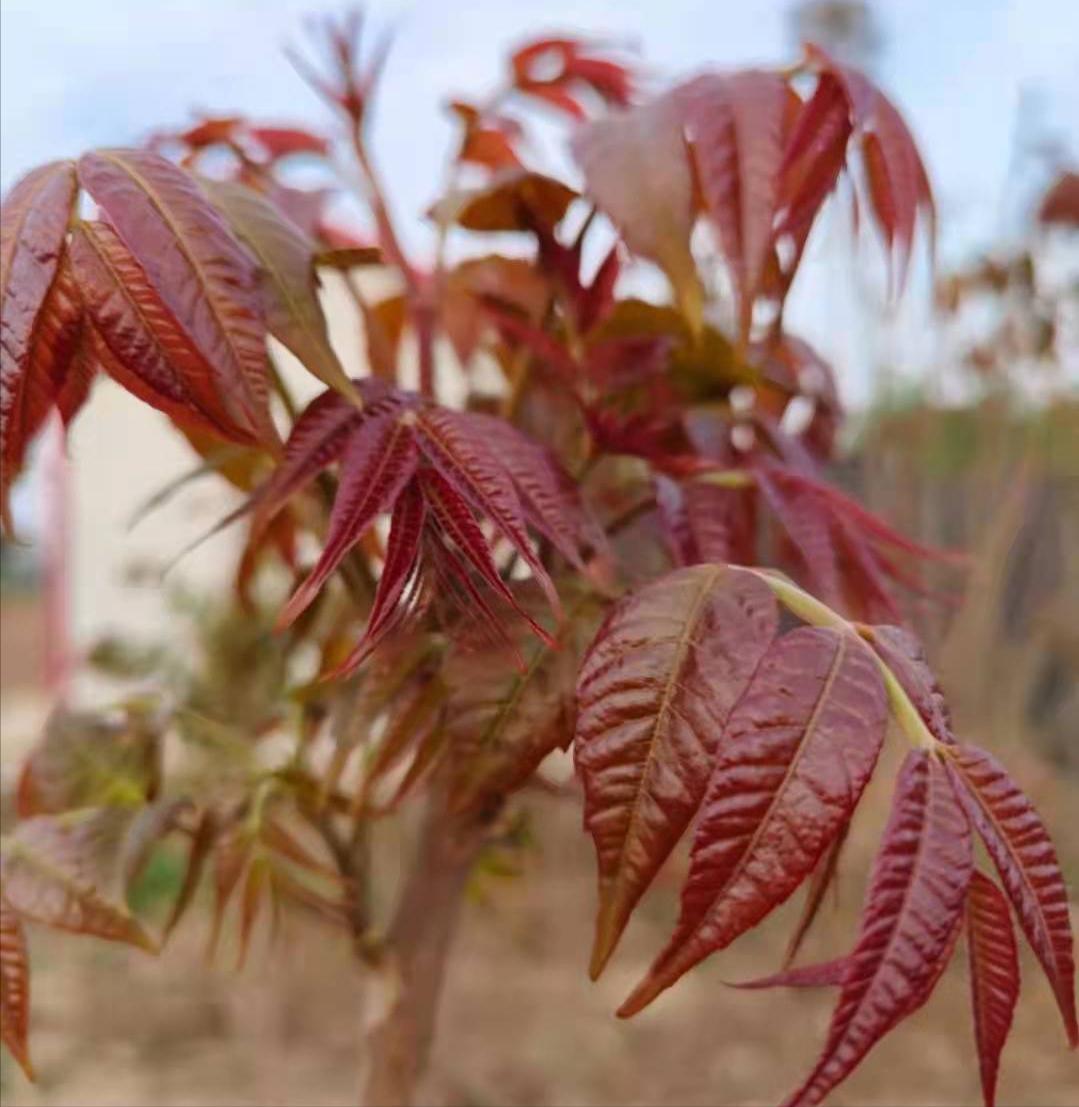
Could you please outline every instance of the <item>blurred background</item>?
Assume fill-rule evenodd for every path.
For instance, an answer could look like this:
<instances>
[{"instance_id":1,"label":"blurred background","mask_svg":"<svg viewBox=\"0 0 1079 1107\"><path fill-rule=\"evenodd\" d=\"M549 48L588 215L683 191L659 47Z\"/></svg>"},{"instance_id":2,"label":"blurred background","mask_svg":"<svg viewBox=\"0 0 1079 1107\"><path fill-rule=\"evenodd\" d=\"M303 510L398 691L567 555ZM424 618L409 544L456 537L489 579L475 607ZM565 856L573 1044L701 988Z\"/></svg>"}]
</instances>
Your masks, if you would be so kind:
<instances>
[{"instance_id":1,"label":"blurred background","mask_svg":"<svg viewBox=\"0 0 1079 1107\"><path fill-rule=\"evenodd\" d=\"M421 251L432 233L422 215L438 192L450 131L444 100L491 85L512 46L546 31L566 31L638 50L655 85L706 65L784 64L808 37L871 73L899 104L923 150L937 196L940 234L934 276L924 256L901 302L891 303L873 250L857 248L845 217L825 217L815 233L789 309L790 324L834 363L851 416L840 480L909 535L927 542L970 549L975 561L964 605L927 605L915 615L963 732L1004 757L1053 827L1071 889L1079 889L1079 177L1079 10L1066 0L758 0L754 3L625 0L389 0L367 5L371 21L394 36L375 111L373 139L405 235ZM478 878L450 973L425 1102L449 1103L771 1103L788 1090L819 1044L831 1003L823 994L734 994L723 984L772 970L791 921L789 909L689 977L653 1011L627 1025L611 1013L667 934L684 861L675 862L602 983L589 985L584 970L594 904L593 861L575 798L526 797L534 829L511 868ZM5 1103L348 1103L354 1099L357 984L345 941L305 923L284 956L254 956L243 973L203 965L201 926L192 920L160 962L113 946L34 932L33 1040L41 1084L31 1087L4 1057L0 1078ZM0 788L5 797L48 709L47 677L106 651L168 642L181 619L192 635L217 634L204 599L228 577L234 551L226 534L193 553L159 587L160 564L228 507L218 483L192 484L134 529L137 508L191 464L188 449L158 415L102 380L64 450L46 438L15 495L16 519L29 544L0 546ZM201 111L322 126L320 107L281 54L317 0L111 0L108 5L2 0L0 35L0 185L5 190L34 164L98 145L134 144ZM836 1104L973 1103L979 1095L963 973L953 968L935 997L832 1098ZM1066 1052L1048 988L1028 960L1028 980L1004 1063L999 1100L1006 1103L1079 1103L1079 1062ZM853 928L864 875L884 816L889 774L884 770L856 828L839 894L806 956L822 953ZM335 322L332 287L327 304L332 336L346 363L359 363L360 337ZM571 174L560 132L540 130L554 171Z\"/></svg>"}]
</instances>

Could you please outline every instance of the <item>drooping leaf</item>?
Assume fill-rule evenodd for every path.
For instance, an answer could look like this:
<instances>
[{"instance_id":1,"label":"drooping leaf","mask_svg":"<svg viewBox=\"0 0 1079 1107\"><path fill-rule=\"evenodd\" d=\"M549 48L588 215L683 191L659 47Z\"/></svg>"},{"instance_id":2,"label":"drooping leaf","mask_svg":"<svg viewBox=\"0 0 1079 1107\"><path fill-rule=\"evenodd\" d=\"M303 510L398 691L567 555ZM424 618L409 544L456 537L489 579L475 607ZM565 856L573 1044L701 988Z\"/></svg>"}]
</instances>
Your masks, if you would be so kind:
<instances>
[{"instance_id":1,"label":"drooping leaf","mask_svg":"<svg viewBox=\"0 0 1079 1107\"><path fill-rule=\"evenodd\" d=\"M889 252L889 260L897 254L898 286L903 286L918 213L924 210L932 224L934 213L933 197L925 168L909 128L891 101L859 71L838 63L817 47L812 46L806 51L809 57L824 73L833 75L846 94L855 131L861 141L869 199Z\"/></svg>"},{"instance_id":2,"label":"drooping leaf","mask_svg":"<svg viewBox=\"0 0 1079 1107\"><path fill-rule=\"evenodd\" d=\"M225 215L237 236L250 248L259 264L267 327L301 362L308 370L330 387L355 401L359 397L329 342L326 320L318 299L314 260L318 247L273 204L257 192L239 183L206 180L201 185Z\"/></svg>"},{"instance_id":3,"label":"drooping leaf","mask_svg":"<svg viewBox=\"0 0 1079 1107\"><path fill-rule=\"evenodd\" d=\"M61 707L53 711L46 723L43 736L24 764L16 795L16 806L20 818L57 813L75 808L118 804L138 804L154 799L158 788L160 772L158 740L154 730L135 714L114 717L68 711Z\"/></svg>"},{"instance_id":4,"label":"drooping leaf","mask_svg":"<svg viewBox=\"0 0 1079 1107\"><path fill-rule=\"evenodd\" d=\"M568 562L583 572L589 571L585 559L586 550L605 557L607 553L606 535L583 504L579 488L549 451L519 431L507 421L478 413L464 413L458 418L470 425L476 437L491 442L515 487L528 523L548 540Z\"/></svg>"},{"instance_id":5,"label":"drooping leaf","mask_svg":"<svg viewBox=\"0 0 1079 1107\"><path fill-rule=\"evenodd\" d=\"M598 856L600 904L591 967L593 978L602 971L633 909L688 824L703 797L718 743L731 713L775 634L778 614L771 591L757 577L729 566L704 565L675 571L627 596L614 607L590 647L579 673L575 760L585 788L585 825L594 838Z\"/></svg>"},{"instance_id":6,"label":"drooping leaf","mask_svg":"<svg viewBox=\"0 0 1079 1107\"><path fill-rule=\"evenodd\" d=\"M886 727L886 697L879 671L867 648L852 636L828 629L803 627L773 642L727 721L696 828L680 917L674 935L645 978L618 1013L626 1018L637 1012L704 957L725 947L782 903L805 879L850 818L875 765Z\"/></svg>"},{"instance_id":7,"label":"drooping leaf","mask_svg":"<svg viewBox=\"0 0 1079 1107\"><path fill-rule=\"evenodd\" d=\"M65 309L71 297L54 289L62 267L64 245L77 193L77 183L72 162L60 161L41 166L20 179L7 195L0 210L0 469L0 502L5 530L11 528L7 505L8 489L22 467L27 447L55 403L59 387L54 364L63 358L50 342L42 342L38 332L44 315L52 330L65 323L70 313Z\"/></svg>"},{"instance_id":8,"label":"drooping leaf","mask_svg":"<svg viewBox=\"0 0 1079 1107\"><path fill-rule=\"evenodd\" d=\"M125 837L135 811L129 808L82 808L55 815L42 815L20 822L3 843L3 855L0 864L5 899L22 917L61 929L132 944L153 952L157 947L122 900L123 852Z\"/></svg>"},{"instance_id":9,"label":"drooping leaf","mask_svg":"<svg viewBox=\"0 0 1079 1107\"><path fill-rule=\"evenodd\" d=\"M773 226L779 199L780 167L784 157L786 124L790 113L790 91L782 75L758 70L748 70L727 74L710 74L694 80L686 89L686 125L704 199L716 227L739 300L742 333L748 337L753 302L760 288L773 237Z\"/></svg>"},{"instance_id":10,"label":"drooping leaf","mask_svg":"<svg viewBox=\"0 0 1079 1107\"><path fill-rule=\"evenodd\" d=\"M970 745L958 744L950 750L947 765L964 806L992 858L1024 932L1051 985L1062 1016L1067 1037L1073 1048L1079 1043L1075 1002L1075 967L1068 895L1053 843L1034 806L993 755Z\"/></svg>"},{"instance_id":11,"label":"drooping leaf","mask_svg":"<svg viewBox=\"0 0 1079 1107\"><path fill-rule=\"evenodd\" d=\"M409 485L399 498L392 512L385 560L363 638L345 659L329 676L342 677L354 671L388 633L408 616L408 604L401 602L414 582L421 549L421 541L427 509L424 498L417 485Z\"/></svg>"},{"instance_id":12,"label":"drooping leaf","mask_svg":"<svg viewBox=\"0 0 1079 1107\"><path fill-rule=\"evenodd\" d=\"M658 264L667 273L683 313L694 330L699 330L702 319L702 292L689 244L695 219L693 182L684 137L685 96L677 89L649 103L583 126L574 137L573 150L585 176L588 193L617 226L630 250Z\"/></svg>"},{"instance_id":13,"label":"drooping leaf","mask_svg":"<svg viewBox=\"0 0 1079 1107\"><path fill-rule=\"evenodd\" d=\"M147 275L113 230L104 223L82 223L76 228L69 248L73 270L92 329L93 352L104 370L135 396L166 414L184 428L191 428L244 444L257 442L247 427L234 421L213 396L212 369L185 331L180 328L148 280Z\"/></svg>"},{"instance_id":14,"label":"drooping leaf","mask_svg":"<svg viewBox=\"0 0 1079 1107\"><path fill-rule=\"evenodd\" d=\"M287 626L310 604L324 582L372 524L378 514L390 508L416 470L417 451L410 423L390 412L368 416L352 435L342 456L340 486L335 499L325 546L316 566L291 599L279 618L279 626Z\"/></svg>"},{"instance_id":15,"label":"drooping leaf","mask_svg":"<svg viewBox=\"0 0 1079 1107\"><path fill-rule=\"evenodd\" d=\"M984 1103L988 1107L994 1106L1000 1057L1010 1029L1020 986L1019 966L1016 943L1007 900L992 880L975 870L972 875L966 901L966 927L975 1033Z\"/></svg>"},{"instance_id":16,"label":"drooping leaf","mask_svg":"<svg viewBox=\"0 0 1079 1107\"><path fill-rule=\"evenodd\" d=\"M556 613L560 610L557 593L547 571L533 549L526 531L523 511L515 486L495 446L463 414L432 406L421 413L417 425L420 447L434 468L470 503L493 523L499 533L507 539L532 571Z\"/></svg>"},{"instance_id":17,"label":"drooping leaf","mask_svg":"<svg viewBox=\"0 0 1079 1107\"><path fill-rule=\"evenodd\" d=\"M29 958L22 923L16 911L12 909L4 899L0 898L0 1037L29 1080L33 1081L35 1077L28 1050L30 987Z\"/></svg>"},{"instance_id":18,"label":"drooping leaf","mask_svg":"<svg viewBox=\"0 0 1079 1107\"><path fill-rule=\"evenodd\" d=\"M79 181L97 204L140 268L171 319L200 354L210 376L196 385L212 417L242 429L253 440L274 448L278 436L269 415L265 331L256 264L228 229L226 222L187 173L152 152L114 148L83 155L78 164Z\"/></svg>"},{"instance_id":19,"label":"drooping leaf","mask_svg":"<svg viewBox=\"0 0 1079 1107\"><path fill-rule=\"evenodd\" d=\"M207 861L213 848L218 830L216 821L211 811L205 810L200 815L192 833L183 880L178 891L168 918L163 928L162 941L166 941L186 913L195 895Z\"/></svg>"},{"instance_id":20,"label":"drooping leaf","mask_svg":"<svg viewBox=\"0 0 1079 1107\"><path fill-rule=\"evenodd\" d=\"M973 865L969 824L948 775L934 753L916 749L908 755L899 774L893 804L867 890L859 938L853 951L822 1054L805 1083L788 1099L789 1104L809 1105L818 1103L855 1068L881 1038L928 999L952 950Z\"/></svg>"}]
</instances>

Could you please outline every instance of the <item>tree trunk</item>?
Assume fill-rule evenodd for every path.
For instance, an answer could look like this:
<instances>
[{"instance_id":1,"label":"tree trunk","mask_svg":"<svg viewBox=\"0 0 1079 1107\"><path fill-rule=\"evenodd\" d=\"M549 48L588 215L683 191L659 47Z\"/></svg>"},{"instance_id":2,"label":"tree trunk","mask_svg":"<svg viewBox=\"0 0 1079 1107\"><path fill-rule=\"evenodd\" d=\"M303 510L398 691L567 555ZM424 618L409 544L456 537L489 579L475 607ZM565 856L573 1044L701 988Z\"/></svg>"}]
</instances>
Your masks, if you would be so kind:
<instances>
[{"instance_id":1,"label":"tree trunk","mask_svg":"<svg viewBox=\"0 0 1079 1107\"><path fill-rule=\"evenodd\" d=\"M417 1085L427 1063L444 975L446 959L458 919L466 882L484 837L485 826L472 819L465 823L446 814L437 794L432 796L415 856L385 944L385 961L367 980L364 1056L360 1100L363 1107L408 1107L413 1104Z\"/></svg>"}]
</instances>

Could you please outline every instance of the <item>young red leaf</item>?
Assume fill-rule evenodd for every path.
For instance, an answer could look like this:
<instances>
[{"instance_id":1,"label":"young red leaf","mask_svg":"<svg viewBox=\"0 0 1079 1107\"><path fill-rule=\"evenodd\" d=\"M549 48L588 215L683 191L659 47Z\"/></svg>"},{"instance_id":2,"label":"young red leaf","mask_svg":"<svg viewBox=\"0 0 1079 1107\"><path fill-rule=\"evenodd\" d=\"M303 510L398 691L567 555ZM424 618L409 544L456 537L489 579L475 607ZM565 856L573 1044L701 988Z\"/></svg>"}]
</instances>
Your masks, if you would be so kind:
<instances>
[{"instance_id":1,"label":"young red leaf","mask_svg":"<svg viewBox=\"0 0 1079 1107\"><path fill-rule=\"evenodd\" d=\"M28 1045L30 986L29 961L25 937L19 915L0 897L0 1037L29 1080L34 1081L34 1072L29 1058Z\"/></svg>"},{"instance_id":2,"label":"young red leaf","mask_svg":"<svg viewBox=\"0 0 1079 1107\"><path fill-rule=\"evenodd\" d=\"M277 622L280 627L288 626L312 601L325 581L373 523L378 514L391 508L400 493L416 471L417 453L411 422L393 412L371 415L363 420L350 438L341 460L340 485L335 499L324 549L314 569L283 610Z\"/></svg>"},{"instance_id":3,"label":"young red leaf","mask_svg":"<svg viewBox=\"0 0 1079 1107\"><path fill-rule=\"evenodd\" d=\"M547 571L535 553L526 531L523 510L511 477L494 443L489 441L484 424L476 425L465 414L431 406L420 413L417 428L419 445L435 470L473 506L493 523L497 531L507 539L532 571L557 615L561 612L558 595Z\"/></svg>"},{"instance_id":4,"label":"young red leaf","mask_svg":"<svg viewBox=\"0 0 1079 1107\"><path fill-rule=\"evenodd\" d=\"M833 1016L824 1051L809 1077L787 1102L805 1107L821 1102L833 1088L848 1076L880 1039L928 998L951 954L972 868L970 827L948 775L932 751L915 750L908 754L899 775L891 810L864 903L861 929Z\"/></svg>"},{"instance_id":5,"label":"young red leaf","mask_svg":"<svg viewBox=\"0 0 1079 1107\"><path fill-rule=\"evenodd\" d=\"M256 264L229 231L227 224L187 173L151 152L113 148L84 155L78 163L78 178L146 275L147 280L176 324L201 354L213 377L206 383L215 405L209 412L218 420L239 426L254 440L274 448L279 440L269 415L265 335Z\"/></svg>"},{"instance_id":6,"label":"young red leaf","mask_svg":"<svg viewBox=\"0 0 1079 1107\"><path fill-rule=\"evenodd\" d=\"M318 298L314 259L317 246L266 198L244 185L234 182L203 181L202 186L226 217L236 234L251 250L258 262L268 330L295 355L308 370L327 385L355 402L359 400L357 390L347 376L329 342L327 326Z\"/></svg>"},{"instance_id":7,"label":"young red leaf","mask_svg":"<svg viewBox=\"0 0 1079 1107\"><path fill-rule=\"evenodd\" d=\"M1068 1041L1074 1049L1079 1042L1075 1001L1075 966L1067 890L1052 841L1034 806L995 757L976 747L960 744L950 749L947 763L963 804L996 866L1022 928L1051 985L1063 1019Z\"/></svg>"},{"instance_id":8,"label":"young red leaf","mask_svg":"<svg viewBox=\"0 0 1079 1107\"><path fill-rule=\"evenodd\" d=\"M767 469L760 469L756 476L757 483L766 501L785 530L806 570L813 592L825 603L834 607L843 607L843 596L837 552L829 512L821 498L802 486L775 478Z\"/></svg>"},{"instance_id":9,"label":"young red leaf","mask_svg":"<svg viewBox=\"0 0 1079 1107\"><path fill-rule=\"evenodd\" d=\"M756 577L728 566L704 565L678 570L625 597L613 609L595 637L579 671L575 760L585 788L585 824L595 840L599 866L599 909L591 965L592 977L599 976L636 904L692 818L704 794L718 744L731 711L740 698L776 632L777 610L771 590Z\"/></svg>"},{"instance_id":10,"label":"young red leaf","mask_svg":"<svg viewBox=\"0 0 1079 1107\"><path fill-rule=\"evenodd\" d=\"M753 300L758 292L773 239L773 223L778 204L780 168L784 155L784 135L790 92L782 75L758 70L748 70L729 74L706 75L694 81L687 92L686 124L703 196L715 226L738 294L742 332L748 336Z\"/></svg>"},{"instance_id":11,"label":"young red leaf","mask_svg":"<svg viewBox=\"0 0 1079 1107\"><path fill-rule=\"evenodd\" d=\"M47 164L22 177L5 198L0 211L0 312L3 322L0 344L0 508L5 529L11 530L7 504L8 490L23 465L26 449L54 405L59 385L50 363L61 360L50 342L40 343L37 329L48 304L53 327L69 313L58 309L69 300L65 294L59 304L53 295L64 254L64 245L77 193L77 185L73 163L64 161ZM33 365L44 358L47 365Z\"/></svg>"},{"instance_id":12,"label":"young red leaf","mask_svg":"<svg viewBox=\"0 0 1079 1107\"><path fill-rule=\"evenodd\" d=\"M827 893L837 879L838 862L851 825L847 823L833 840L815 868L807 886L807 892L801 914L789 941L784 957L784 965L788 967L792 964L818 915Z\"/></svg>"},{"instance_id":13,"label":"young red leaf","mask_svg":"<svg viewBox=\"0 0 1079 1107\"><path fill-rule=\"evenodd\" d=\"M695 219L693 181L683 134L686 96L684 89L676 90L640 107L582 126L573 139L573 152L583 171L589 194L620 230L627 245L634 252L658 264L667 273L683 312L695 331L702 322L702 291L689 244Z\"/></svg>"},{"instance_id":14,"label":"young red leaf","mask_svg":"<svg viewBox=\"0 0 1079 1107\"><path fill-rule=\"evenodd\" d=\"M1000 1056L1010 1030L1020 986L1020 976L1016 942L1007 900L992 880L975 870L972 875L966 902L966 923L975 1035L985 1107L994 1106Z\"/></svg>"},{"instance_id":15,"label":"young red leaf","mask_svg":"<svg viewBox=\"0 0 1079 1107\"><path fill-rule=\"evenodd\" d=\"M494 445L499 458L514 484L528 523L548 540L567 561L582 572L588 572L584 550L606 557L608 553L606 534L583 505L579 488L550 451L526 436L505 420L477 413L464 413L460 418L471 425L477 437L486 438Z\"/></svg>"},{"instance_id":16,"label":"young red leaf","mask_svg":"<svg viewBox=\"0 0 1079 1107\"><path fill-rule=\"evenodd\" d=\"M723 949L784 901L808 875L849 820L874 767L887 725L886 697L879 671L867 648L854 637L831 629L802 627L773 642L727 721L697 824L679 920L672 939L618 1013L625 1018L635 1014L707 955Z\"/></svg>"},{"instance_id":17,"label":"young red leaf","mask_svg":"<svg viewBox=\"0 0 1079 1107\"><path fill-rule=\"evenodd\" d=\"M416 483L406 487L397 501L392 513L385 560L363 638L338 668L327 675L327 679L342 677L354 671L388 633L407 617L409 605L405 600L407 588L415 582L421 547L421 540L427 509L424 497Z\"/></svg>"},{"instance_id":18,"label":"young red leaf","mask_svg":"<svg viewBox=\"0 0 1079 1107\"><path fill-rule=\"evenodd\" d=\"M792 235L799 253L820 206L834 187L845 164L847 144L851 133L849 105L840 82L831 73L823 73L813 94L801 109L786 146L780 177L780 217L776 236Z\"/></svg>"},{"instance_id":19,"label":"young red leaf","mask_svg":"<svg viewBox=\"0 0 1079 1107\"><path fill-rule=\"evenodd\" d=\"M485 537L468 503L456 490L453 484L434 468L424 467L419 474L420 485L429 509L432 521L442 535L449 538L490 588L522 615L539 638L548 643L552 641L551 636L521 605L509 587L503 580L493 559ZM445 563L454 569L454 574L472 598L476 598L467 576L467 571L457 569L459 564L451 554Z\"/></svg>"}]
</instances>

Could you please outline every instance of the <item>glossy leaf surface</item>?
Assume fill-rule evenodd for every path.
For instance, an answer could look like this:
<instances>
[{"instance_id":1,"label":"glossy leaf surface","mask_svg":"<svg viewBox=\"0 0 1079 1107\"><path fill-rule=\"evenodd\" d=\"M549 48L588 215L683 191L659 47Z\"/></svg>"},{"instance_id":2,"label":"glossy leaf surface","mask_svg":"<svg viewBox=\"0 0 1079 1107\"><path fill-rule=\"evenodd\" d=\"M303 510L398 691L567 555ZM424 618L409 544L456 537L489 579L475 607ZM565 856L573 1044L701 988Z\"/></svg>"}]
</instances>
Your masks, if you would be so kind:
<instances>
[{"instance_id":1,"label":"glossy leaf surface","mask_svg":"<svg viewBox=\"0 0 1079 1107\"><path fill-rule=\"evenodd\" d=\"M850 818L875 765L886 727L885 693L879 672L864 646L853 637L823 628L800 628L776 640L768 650L728 720L697 823L676 933L619 1013L633 1015L696 963L726 946L783 902L803 881Z\"/></svg>"},{"instance_id":2,"label":"glossy leaf surface","mask_svg":"<svg viewBox=\"0 0 1079 1107\"><path fill-rule=\"evenodd\" d=\"M971 837L968 822L947 773L934 754L920 749L909 753L901 770L891 810L864 903L861 930L832 1020L824 1050L812 1073L788 1102L801 1105L818 1103L859 1064L880 1038L927 999L951 952L972 869Z\"/></svg>"},{"instance_id":3,"label":"glossy leaf surface","mask_svg":"<svg viewBox=\"0 0 1079 1107\"><path fill-rule=\"evenodd\" d=\"M582 664L578 680L578 716L575 743L576 764L585 787L585 824L594 839L598 858L600 901L591 969L595 978L610 956L633 909L692 818L703 797L726 723L776 632L777 610L770 590L753 575L725 566L703 565L676 571L634 592L617 604L598 632Z\"/></svg>"},{"instance_id":4,"label":"glossy leaf surface","mask_svg":"<svg viewBox=\"0 0 1079 1107\"><path fill-rule=\"evenodd\" d=\"M1014 1011L1019 996L1020 978L1017 948L1007 899L993 881L978 871L973 871L966 906L966 927L975 1035L985 1107L993 1107L1001 1053L1010 1030Z\"/></svg>"},{"instance_id":5,"label":"glossy leaf surface","mask_svg":"<svg viewBox=\"0 0 1079 1107\"><path fill-rule=\"evenodd\" d=\"M1016 912L1018 920L1053 989L1070 1045L1075 1047L1079 1040L1076 1018L1074 953L1067 892L1054 846L1034 806L993 755L969 745L958 745L947 763L963 803L996 866L1004 888Z\"/></svg>"}]
</instances>

